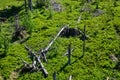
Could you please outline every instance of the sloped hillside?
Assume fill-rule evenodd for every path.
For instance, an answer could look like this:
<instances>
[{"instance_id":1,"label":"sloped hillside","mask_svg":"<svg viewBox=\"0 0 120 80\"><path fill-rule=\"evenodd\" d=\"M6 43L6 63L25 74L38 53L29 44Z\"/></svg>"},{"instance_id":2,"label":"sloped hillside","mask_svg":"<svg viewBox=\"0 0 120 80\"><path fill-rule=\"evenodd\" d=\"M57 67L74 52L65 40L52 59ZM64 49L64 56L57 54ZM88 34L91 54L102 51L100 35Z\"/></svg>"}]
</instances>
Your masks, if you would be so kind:
<instances>
[{"instance_id":1,"label":"sloped hillside","mask_svg":"<svg viewBox=\"0 0 120 80\"><path fill-rule=\"evenodd\" d=\"M0 80L65 80L69 79L71 75L73 80L120 80L120 1L118 0L60 0L32 0L32 3L28 2L29 0L0 0ZM38 53L41 53L50 45L49 50L45 52L45 57ZM59 32L64 26L67 26L66 30L63 30L61 34L56 37ZM35 60L39 57L34 57L40 55L40 60L44 67L40 67L39 60ZM33 65L30 66L29 64L33 64L34 61L38 61L38 63L35 63L35 67L40 69L34 70ZM43 68L48 72L48 76L44 76ZM30 69L26 70L26 65L29 65ZM32 62L31 57L31 53L34 60ZM69 65L68 58L71 57ZM53 39L54 41L52 45L50 44ZM26 50L25 45L30 49ZM56 79L53 79L53 76L56 76ZM69 53L65 56L66 51ZM44 61L46 56L47 62ZM72 54L69 56L70 52ZM69 46L71 43L71 47Z\"/></svg>"}]
</instances>

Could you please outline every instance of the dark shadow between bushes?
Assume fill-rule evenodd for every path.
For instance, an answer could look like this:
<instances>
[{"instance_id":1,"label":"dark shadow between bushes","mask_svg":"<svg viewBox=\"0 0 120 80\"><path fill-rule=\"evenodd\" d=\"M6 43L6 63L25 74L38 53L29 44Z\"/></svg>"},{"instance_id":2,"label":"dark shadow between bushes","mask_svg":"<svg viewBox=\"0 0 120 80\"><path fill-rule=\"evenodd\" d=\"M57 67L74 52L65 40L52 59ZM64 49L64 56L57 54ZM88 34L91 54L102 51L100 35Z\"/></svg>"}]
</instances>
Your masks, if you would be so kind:
<instances>
[{"instance_id":1,"label":"dark shadow between bushes","mask_svg":"<svg viewBox=\"0 0 120 80\"><path fill-rule=\"evenodd\" d=\"M4 54L0 54L0 59L1 59L7 56L5 55L7 54L2 53Z\"/></svg>"},{"instance_id":2,"label":"dark shadow between bushes","mask_svg":"<svg viewBox=\"0 0 120 80\"><path fill-rule=\"evenodd\" d=\"M0 10L0 17L1 19L8 18L17 14L23 9L21 8L25 5L20 5L22 6L16 6L18 7L14 6L13 5L10 9L6 9Z\"/></svg>"}]
</instances>

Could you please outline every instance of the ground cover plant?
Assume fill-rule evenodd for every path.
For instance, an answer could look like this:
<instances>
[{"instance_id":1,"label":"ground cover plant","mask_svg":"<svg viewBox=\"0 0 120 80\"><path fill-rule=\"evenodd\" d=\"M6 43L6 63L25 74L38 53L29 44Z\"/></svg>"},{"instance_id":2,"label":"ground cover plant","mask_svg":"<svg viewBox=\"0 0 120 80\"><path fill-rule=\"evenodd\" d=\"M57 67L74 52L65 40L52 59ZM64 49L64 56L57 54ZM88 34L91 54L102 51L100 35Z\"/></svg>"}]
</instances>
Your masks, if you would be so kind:
<instances>
[{"instance_id":1,"label":"ground cover plant","mask_svg":"<svg viewBox=\"0 0 120 80\"><path fill-rule=\"evenodd\" d=\"M72 78L72 80L120 80L120 21L120 0L0 0L0 80L66 80ZM42 70L41 63L49 74L45 77ZM34 71L32 63L36 61L35 66L40 70ZM58 34L63 27L68 27L60 34ZM26 67L25 66L28 62L30 70L26 71ZM33 62L30 58L31 55L28 53L30 53L34 56ZM25 45L26 45L32 50L26 50ZM46 62L44 61L45 57L47 60ZM45 56L40 54L45 53ZM40 62L38 59L40 55ZM25 67L24 71L21 70ZM32 70L30 69L32 65ZM47 52L41 52L46 51Z\"/></svg>"}]
</instances>

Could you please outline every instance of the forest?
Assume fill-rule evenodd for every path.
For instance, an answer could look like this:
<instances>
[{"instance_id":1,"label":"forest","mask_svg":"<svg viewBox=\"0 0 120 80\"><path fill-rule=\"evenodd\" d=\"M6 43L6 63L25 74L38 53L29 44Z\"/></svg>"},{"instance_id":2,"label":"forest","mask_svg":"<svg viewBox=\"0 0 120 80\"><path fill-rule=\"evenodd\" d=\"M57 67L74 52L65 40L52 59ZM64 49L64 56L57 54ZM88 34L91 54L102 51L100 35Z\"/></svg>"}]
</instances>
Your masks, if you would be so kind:
<instances>
[{"instance_id":1,"label":"forest","mask_svg":"<svg viewBox=\"0 0 120 80\"><path fill-rule=\"evenodd\" d=\"M0 0L0 80L120 80L120 21L120 0Z\"/></svg>"}]
</instances>

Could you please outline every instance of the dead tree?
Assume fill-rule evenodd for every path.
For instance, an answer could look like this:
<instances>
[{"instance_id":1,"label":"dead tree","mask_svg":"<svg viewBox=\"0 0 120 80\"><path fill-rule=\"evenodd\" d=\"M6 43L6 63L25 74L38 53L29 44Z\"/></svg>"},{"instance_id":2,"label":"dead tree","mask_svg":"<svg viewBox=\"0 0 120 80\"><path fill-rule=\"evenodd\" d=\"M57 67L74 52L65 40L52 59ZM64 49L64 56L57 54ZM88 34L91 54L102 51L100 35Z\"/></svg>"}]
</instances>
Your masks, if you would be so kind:
<instances>
[{"instance_id":1,"label":"dead tree","mask_svg":"<svg viewBox=\"0 0 120 80\"><path fill-rule=\"evenodd\" d=\"M68 46L68 65L72 64L71 63L71 42Z\"/></svg>"},{"instance_id":2,"label":"dead tree","mask_svg":"<svg viewBox=\"0 0 120 80\"><path fill-rule=\"evenodd\" d=\"M41 61L39 57L34 54L34 55L39 63L43 73L45 78L48 76L48 72L47 71L44 67L44 66Z\"/></svg>"},{"instance_id":3,"label":"dead tree","mask_svg":"<svg viewBox=\"0 0 120 80\"><path fill-rule=\"evenodd\" d=\"M44 54L48 52L46 50L45 52L42 48L40 55L41 54L42 57L45 62L47 62L46 54Z\"/></svg>"},{"instance_id":4,"label":"dead tree","mask_svg":"<svg viewBox=\"0 0 120 80\"><path fill-rule=\"evenodd\" d=\"M32 0L28 0L28 6L31 11L32 11L33 7L32 9Z\"/></svg>"},{"instance_id":5,"label":"dead tree","mask_svg":"<svg viewBox=\"0 0 120 80\"><path fill-rule=\"evenodd\" d=\"M44 60L45 61L47 62L46 55L48 51L57 38L59 37L61 33L67 26L64 26L58 33L55 37L49 44L45 49L40 52L41 53Z\"/></svg>"},{"instance_id":6,"label":"dead tree","mask_svg":"<svg viewBox=\"0 0 120 80\"><path fill-rule=\"evenodd\" d=\"M68 80L72 80L72 75L70 75L68 79Z\"/></svg>"},{"instance_id":7,"label":"dead tree","mask_svg":"<svg viewBox=\"0 0 120 80\"><path fill-rule=\"evenodd\" d=\"M28 1L24 0L25 9L26 15L28 13L27 6L27 2Z\"/></svg>"},{"instance_id":8,"label":"dead tree","mask_svg":"<svg viewBox=\"0 0 120 80\"><path fill-rule=\"evenodd\" d=\"M85 52L85 41L86 35L85 37L86 31L86 26L84 26L84 31L83 42L83 47L82 52L82 56L84 56Z\"/></svg>"},{"instance_id":9,"label":"dead tree","mask_svg":"<svg viewBox=\"0 0 120 80\"><path fill-rule=\"evenodd\" d=\"M25 47L27 51L28 51L30 56L31 56L31 59L33 62L32 66L35 68L39 68L40 67L43 73L45 78L48 76L48 73L41 61L40 59L40 55L37 56L33 51L32 53L32 50L26 46ZM39 65L41 66L36 66ZM35 59L34 60L34 58L35 58ZM37 65L37 63L38 63L38 64Z\"/></svg>"},{"instance_id":10,"label":"dead tree","mask_svg":"<svg viewBox=\"0 0 120 80\"><path fill-rule=\"evenodd\" d=\"M56 72L54 72L53 75L53 80L56 80Z\"/></svg>"},{"instance_id":11,"label":"dead tree","mask_svg":"<svg viewBox=\"0 0 120 80\"><path fill-rule=\"evenodd\" d=\"M58 33L55 37L45 49L45 51L48 51L51 46L58 37L59 35L60 37L61 32L68 26L64 26Z\"/></svg>"},{"instance_id":12,"label":"dead tree","mask_svg":"<svg viewBox=\"0 0 120 80\"><path fill-rule=\"evenodd\" d=\"M28 52L28 54L31 60L34 61L34 52L32 52L32 50L26 45L25 44L25 48Z\"/></svg>"}]
</instances>

